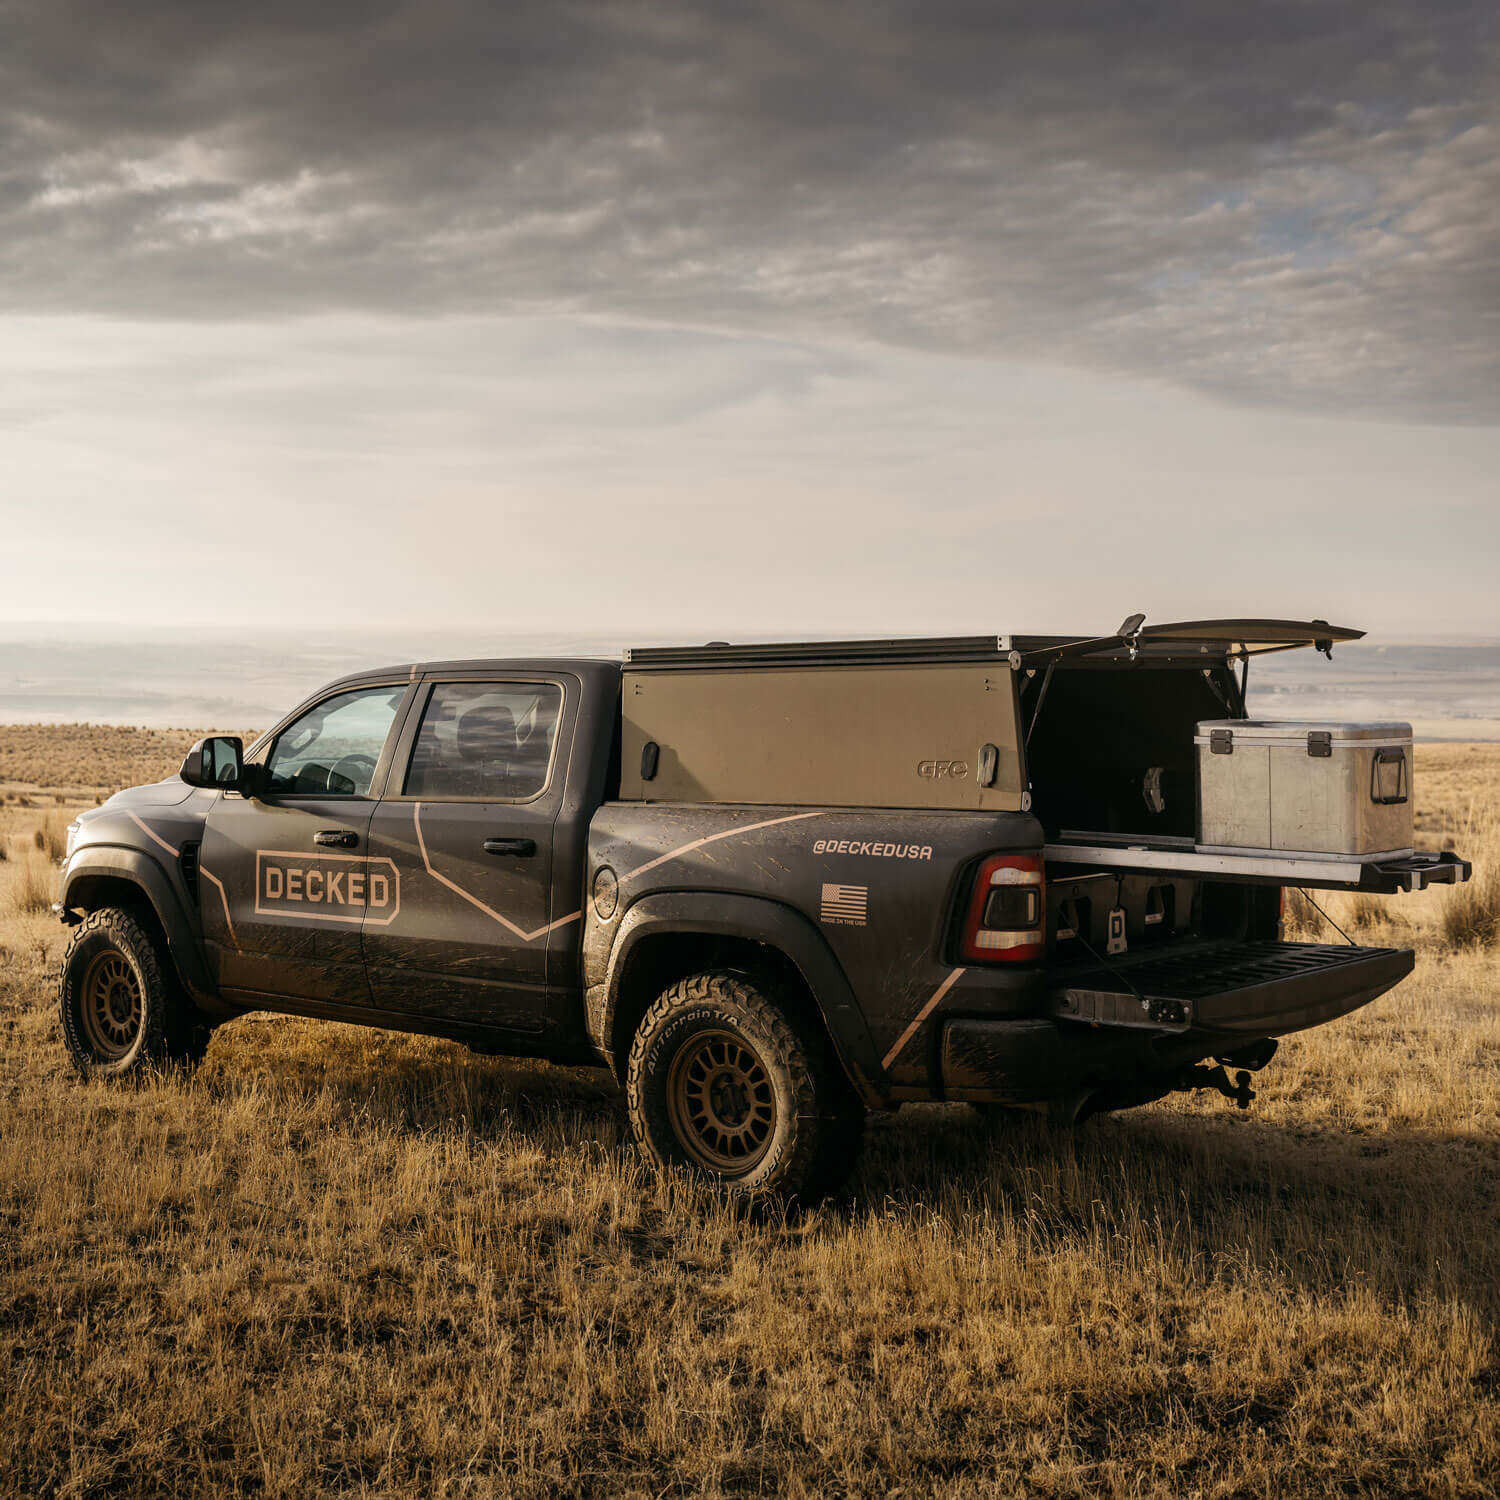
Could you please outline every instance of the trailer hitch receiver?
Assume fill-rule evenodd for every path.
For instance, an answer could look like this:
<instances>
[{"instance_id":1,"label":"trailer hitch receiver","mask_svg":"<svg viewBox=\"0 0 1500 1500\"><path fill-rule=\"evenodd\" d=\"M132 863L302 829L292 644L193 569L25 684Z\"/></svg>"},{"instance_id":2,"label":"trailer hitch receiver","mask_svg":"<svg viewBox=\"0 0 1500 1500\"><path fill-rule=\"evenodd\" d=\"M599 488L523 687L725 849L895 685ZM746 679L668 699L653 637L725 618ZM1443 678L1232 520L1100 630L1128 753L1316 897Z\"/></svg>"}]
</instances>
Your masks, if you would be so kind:
<instances>
[{"instance_id":1,"label":"trailer hitch receiver","mask_svg":"<svg viewBox=\"0 0 1500 1500\"><path fill-rule=\"evenodd\" d=\"M1232 1081L1226 1068L1221 1064L1212 1068L1200 1066L1188 1069L1184 1075L1182 1088L1192 1090L1213 1089L1236 1104L1239 1109L1247 1110L1257 1094L1250 1086L1250 1074L1243 1069L1237 1070Z\"/></svg>"}]
</instances>

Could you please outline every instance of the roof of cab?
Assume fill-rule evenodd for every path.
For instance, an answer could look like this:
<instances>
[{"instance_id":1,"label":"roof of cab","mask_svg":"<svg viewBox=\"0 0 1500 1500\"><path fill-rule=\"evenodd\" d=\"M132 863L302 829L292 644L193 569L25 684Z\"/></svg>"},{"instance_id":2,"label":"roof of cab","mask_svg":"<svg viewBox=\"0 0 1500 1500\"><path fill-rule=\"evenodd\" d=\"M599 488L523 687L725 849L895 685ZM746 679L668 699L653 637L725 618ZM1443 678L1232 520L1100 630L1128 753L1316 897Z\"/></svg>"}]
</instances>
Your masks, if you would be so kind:
<instances>
[{"instance_id":1,"label":"roof of cab","mask_svg":"<svg viewBox=\"0 0 1500 1500\"><path fill-rule=\"evenodd\" d=\"M405 663L361 670L332 680L318 690L320 694L333 687L371 682L387 682L416 679L437 674L490 674L498 672L517 672L532 674L566 671L585 677L620 673L620 663L617 659L598 657L529 657L525 658L473 658Z\"/></svg>"}]
</instances>

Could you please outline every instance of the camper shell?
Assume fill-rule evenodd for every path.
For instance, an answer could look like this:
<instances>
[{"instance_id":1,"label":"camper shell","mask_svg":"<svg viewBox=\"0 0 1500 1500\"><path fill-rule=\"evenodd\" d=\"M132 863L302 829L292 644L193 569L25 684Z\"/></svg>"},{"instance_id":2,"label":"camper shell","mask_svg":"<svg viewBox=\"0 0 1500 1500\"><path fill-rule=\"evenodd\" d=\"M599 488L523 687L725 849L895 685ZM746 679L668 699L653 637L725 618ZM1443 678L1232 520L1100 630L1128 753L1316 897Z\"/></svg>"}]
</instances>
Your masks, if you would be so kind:
<instances>
[{"instance_id":1,"label":"camper shell","mask_svg":"<svg viewBox=\"0 0 1500 1500\"><path fill-rule=\"evenodd\" d=\"M1254 883L1391 892L1454 879L1455 862L1413 850L1410 726L1281 725L1249 722L1245 691L1252 656L1360 639L1363 633L1321 621L1221 620L1147 626L1129 621L1109 638L993 636L631 649L624 654L620 797L639 801L1037 813L1056 864L1166 872ZM1232 767L1218 752L1238 734L1242 754ZM1272 746L1302 748L1301 758L1274 755ZM1282 765L1273 794L1269 764ZM1294 832L1271 834L1272 818Z\"/></svg>"}]
</instances>

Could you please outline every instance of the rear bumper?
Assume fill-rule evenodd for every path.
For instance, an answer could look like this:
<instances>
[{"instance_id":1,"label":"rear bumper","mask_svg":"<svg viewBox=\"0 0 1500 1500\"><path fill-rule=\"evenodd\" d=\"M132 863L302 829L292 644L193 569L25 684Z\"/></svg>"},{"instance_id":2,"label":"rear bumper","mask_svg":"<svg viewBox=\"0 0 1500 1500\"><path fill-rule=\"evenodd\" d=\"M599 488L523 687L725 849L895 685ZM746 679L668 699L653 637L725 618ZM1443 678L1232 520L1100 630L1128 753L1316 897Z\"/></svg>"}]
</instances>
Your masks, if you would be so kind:
<instances>
[{"instance_id":1,"label":"rear bumper","mask_svg":"<svg viewBox=\"0 0 1500 1500\"><path fill-rule=\"evenodd\" d=\"M1048 1017L1004 1019L954 1017L944 1027L941 1061L944 1093L955 1099L1042 1099L1064 1091L1120 1085L1122 1080L1162 1080L1162 1092L1192 1063L1336 1019L1376 999L1413 970L1413 951L1270 942L1193 944L1190 948L1120 958L1110 969L1091 968L1053 977Z\"/></svg>"}]
</instances>

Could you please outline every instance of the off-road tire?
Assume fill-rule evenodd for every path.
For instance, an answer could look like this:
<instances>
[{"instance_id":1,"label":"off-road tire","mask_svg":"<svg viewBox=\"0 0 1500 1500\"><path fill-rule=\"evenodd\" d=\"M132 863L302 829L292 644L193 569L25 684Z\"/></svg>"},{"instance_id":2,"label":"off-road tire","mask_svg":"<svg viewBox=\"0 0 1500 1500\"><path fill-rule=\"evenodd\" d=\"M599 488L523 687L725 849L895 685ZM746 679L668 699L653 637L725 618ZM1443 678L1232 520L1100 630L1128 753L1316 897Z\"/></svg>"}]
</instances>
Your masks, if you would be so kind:
<instances>
[{"instance_id":1,"label":"off-road tire","mask_svg":"<svg viewBox=\"0 0 1500 1500\"><path fill-rule=\"evenodd\" d=\"M59 981L59 1013L64 1042L73 1064L84 1076L126 1078L161 1065L191 1066L202 1059L212 1030L182 990L170 962L154 935L130 912L112 907L90 913L74 932L61 966ZM101 987L111 992L101 997Z\"/></svg>"},{"instance_id":2,"label":"off-road tire","mask_svg":"<svg viewBox=\"0 0 1500 1500\"><path fill-rule=\"evenodd\" d=\"M754 979L735 971L719 970L689 976L671 987L646 1012L632 1042L626 1072L626 1102L631 1127L640 1149L655 1165L685 1167L743 1199L794 1199L807 1204L838 1188L853 1166L862 1142L864 1110L821 1038L809 1037ZM756 1082L751 1090L763 1107L769 1100L771 1119L757 1148L745 1152L743 1164L715 1165L717 1138L712 1125L695 1134L685 1099L683 1078L704 1055L716 1055L726 1064L722 1076L730 1076L736 1057Z\"/></svg>"}]
</instances>

